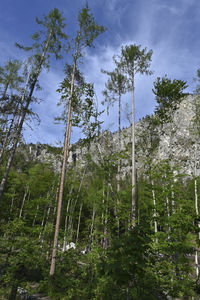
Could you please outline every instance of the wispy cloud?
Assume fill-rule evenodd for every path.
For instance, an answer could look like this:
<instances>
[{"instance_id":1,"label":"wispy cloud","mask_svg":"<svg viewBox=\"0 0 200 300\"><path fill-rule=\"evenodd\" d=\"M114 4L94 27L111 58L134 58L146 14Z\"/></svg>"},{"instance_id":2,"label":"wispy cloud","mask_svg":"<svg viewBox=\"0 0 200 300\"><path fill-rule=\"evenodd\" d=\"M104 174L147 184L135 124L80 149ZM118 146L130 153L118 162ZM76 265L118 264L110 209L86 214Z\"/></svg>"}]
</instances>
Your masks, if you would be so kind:
<instances>
[{"instance_id":1,"label":"wispy cloud","mask_svg":"<svg viewBox=\"0 0 200 300\"><path fill-rule=\"evenodd\" d=\"M104 89L107 76L101 73L101 69L112 70L114 67L112 60L113 55L120 53L121 46L125 44L140 44L148 49L153 49L152 66L154 73L152 76L136 76L135 102L136 106L136 120L144 116L153 112L155 105L154 96L152 92L153 83L157 76L163 77L166 74L172 78L187 80L190 87L188 90L193 91L192 79L195 75L196 70L200 65L199 51L200 47L199 31L200 25L199 12L200 14L200 2L197 0L151 0L138 0L134 1L128 0L102 0L101 2L89 0L89 5L99 23L108 27L108 31L101 37L97 39L97 48L86 51L84 59L84 64L80 66L87 80L94 83L99 102L100 103L102 99L102 90ZM38 112L42 119L40 127L35 124L35 130L32 132L26 131L25 135L28 141L34 140L35 141L50 142L54 143L58 140L63 140L64 126L55 126L53 120L57 113L58 109L56 104L60 96L56 92L59 82L63 80L62 65L59 72L53 67L48 74L44 73L40 75L40 82L43 87L43 91L37 95L45 100L33 108ZM1 39L0 46L1 55L0 64L4 63L8 58L23 58L23 53L16 50L13 43L21 38L15 36L10 28L4 28L4 31L0 30ZM67 29L70 36L74 36L74 32L68 30L75 30L76 16L83 3L78 0L70 7L65 5L65 1L55 2L58 7L63 11L68 23ZM117 107L110 108L110 114L108 118L104 115L105 121L104 128L110 128L115 131L117 119ZM80 132L73 130L73 141L80 137ZM130 103L130 97L127 93L123 98L124 103ZM126 114L122 113L124 127L129 124L126 118ZM47 10L46 6L41 4L42 10ZM31 33L36 31L31 28L27 29ZM30 15L33 21L35 16L31 15L31 7L30 9ZM38 7L38 15L41 15L40 9ZM32 4L32 8L36 8L33 2ZM11 16L12 22L16 18ZM19 15L15 20L19 20Z\"/></svg>"}]
</instances>

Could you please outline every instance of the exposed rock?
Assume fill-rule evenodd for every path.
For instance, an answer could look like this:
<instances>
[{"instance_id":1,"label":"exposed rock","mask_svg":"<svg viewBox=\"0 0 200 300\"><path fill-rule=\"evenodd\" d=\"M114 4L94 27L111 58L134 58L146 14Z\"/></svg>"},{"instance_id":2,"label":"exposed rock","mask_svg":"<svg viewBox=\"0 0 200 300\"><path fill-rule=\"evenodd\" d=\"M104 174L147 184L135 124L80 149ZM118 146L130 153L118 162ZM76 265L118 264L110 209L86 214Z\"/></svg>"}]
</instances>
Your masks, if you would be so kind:
<instances>
[{"instance_id":1,"label":"exposed rock","mask_svg":"<svg viewBox=\"0 0 200 300\"><path fill-rule=\"evenodd\" d=\"M195 166L196 163L196 175L200 175L200 168L199 164L200 158L200 142L197 137L191 131L193 127L192 122L195 112L195 103L199 101L197 96L187 94L180 104L179 107L172 116L172 122L166 124L157 126L152 129L150 122L151 118L147 117L138 122L135 127L136 129L136 159L137 169L140 170L144 168L148 157L151 157L151 161L158 161L166 159L170 159L172 165L179 165L180 171L189 175L194 174ZM62 148L52 147L48 145L38 144L30 144L25 146L26 150L25 158L43 162L51 163L55 172L60 172L62 163ZM97 163L106 155L116 152L118 149L118 132L112 133L108 131L104 131L96 140L91 142L89 150L93 160ZM122 134L121 151L126 150L127 157L123 159L122 173L125 174L131 172L131 127L122 130ZM69 164L73 163L82 166L85 164L86 155L88 152L88 146L84 145L84 141L80 140L72 146L69 155ZM152 154L150 156L150 151L152 140L155 144L155 146L152 150Z\"/></svg>"}]
</instances>

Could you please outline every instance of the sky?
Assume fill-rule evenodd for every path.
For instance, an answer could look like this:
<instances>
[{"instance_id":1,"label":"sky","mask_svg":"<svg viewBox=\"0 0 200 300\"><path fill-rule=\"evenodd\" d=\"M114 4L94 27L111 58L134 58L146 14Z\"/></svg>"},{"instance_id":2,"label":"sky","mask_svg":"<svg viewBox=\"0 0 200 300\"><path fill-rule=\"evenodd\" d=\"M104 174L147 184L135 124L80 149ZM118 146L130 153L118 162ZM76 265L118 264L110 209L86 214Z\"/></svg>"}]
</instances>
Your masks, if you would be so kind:
<instances>
[{"instance_id":1,"label":"sky","mask_svg":"<svg viewBox=\"0 0 200 300\"><path fill-rule=\"evenodd\" d=\"M97 38L94 43L95 48L85 50L83 60L80 68L87 81L93 83L98 100L100 110L104 108L99 104L104 100L102 95L108 75L102 73L101 69L112 71L114 67L112 56L120 54L122 46L133 44L139 45L153 51L151 67L153 74L149 76L136 74L135 83L135 116L136 122L143 117L154 112L156 104L152 91L153 83L157 77L162 77L166 74L169 78L187 81L188 87L186 92L193 92L195 85L193 80L200 65L200 0L88 0L88 4L97 23L106 27L107 31ZM77 17L80 10L85 4L84 0L7 0L0 2L0 53L0 66L4 65L9 59L25 59L27 54L15 47L15 42L25 45L31 45L30 36L41 28L35 23L35 17L41 18L54 8L58 8L66 19L65 33L69 36L69 40L74 38L77 30ZM54 119L59 115L60 109L56 106L61 95L56 91L65 76L63 70L65 63L70 63L71 57L66 53L60 61L52 60L49 72L44 71L40 74L39 82L42 87L42 91L35 92L33 95L43 100L31 108L38 114L41 120L39 125L34 119L31 123L26 123L24 127L24 138L27 143L47 143L53 145L62 145L64 137L64 124L56 125ZM103 121L102 130L108 129L112 131L117 131L117 104L110 108L108 117L106 111L101 117ZM127 104L129 113L131 109L131 96L127 94L123 97L122 118L122 127L130 126L130 119L127 115ZM73 128L71 140L72 143L85 136L79 130Z\"/></svg>"}]
</instances>

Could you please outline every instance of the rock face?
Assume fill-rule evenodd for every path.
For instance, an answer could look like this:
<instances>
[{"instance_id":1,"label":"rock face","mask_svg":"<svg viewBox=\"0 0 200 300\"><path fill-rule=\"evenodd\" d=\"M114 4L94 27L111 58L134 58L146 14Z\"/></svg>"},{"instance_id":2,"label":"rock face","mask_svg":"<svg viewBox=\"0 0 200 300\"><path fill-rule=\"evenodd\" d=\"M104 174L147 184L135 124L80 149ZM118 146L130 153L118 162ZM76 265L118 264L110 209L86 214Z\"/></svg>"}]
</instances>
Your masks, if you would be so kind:
<instances>
[{"instance_id":1,"label":"rock face","mask_svg":"<svg viewBox=\"0 0 200 300\"><path fill-rule=\"evenodd\" d=\"M172 116L172 122L162 125L153 126L151 121L153 117L145 117L135 125L136 157L136 163L138 171L144 169L148 159L153 162L169 159L172 165L180 166L180 171L189 175L195 174L200 176L200 140L194 130L195 124L193 120L196 112L196 106L200 100L197 96L191 95L187 95L183 99L178 108ZM104 131L95 141L91 142L89 149L81 140L75 144L71 146L71 150L69 154L69 164L75 164L78 166L84 166L86 155L89 151L93 160L97 163L106 155L107 156L118 151L118 133L112 133L108 131ZM27 159L35 160L52 164L55 172L60 172L62 163L62 149L40 144L30 144L26 146L26 153ZM123 160L122 169L124 175L131 171L131 127L122 130L121 151L127 154Z\"/></svg>"},{"instance_id":2,"label":"rock face","mask_svg":"<svg viewBox=\"0 0 200 300\"><path fill-rule=\"evenodd\" d=\"M18 150L23 156L26 161L30 161L46 163L50 165L53 169L55 173L59 173L61 169L62 165L62 148L53 147L46 144L39 144L41 143L34 144L30 143L32 144L21 144L18 148Z\"/></svg>"},{"instance_id":3,"label":"rock face","mask_svg":"<svg viewBox=\"0 0 200 300\"><path fill-rule=\"evenodd\" d=\"M135 127L136 157L136 161L137 169L140 170L144 169L148 159L153 162L156 162L168 159L172 165L176 165L180 168L180 172L190 175L200 175L200 140L194 129L197 124L194 123L194 119L196 112L196 107L200 101L199 97L192 95L187 95L183 99L178 108L172 116L172 122L162 125L152 126L151 122L152 118L146 117L137 123ZM91 143L90 148L90 152L93 159L96 163L103 156L118 151L118 133L111 133L105 130L99 138L99 139ZM127 158L123 160L122 173L125 174L131 172L131 127L122 130L121 150L126 150ZM79 143L75 144L73 153L76 153L77 162L84 165L84 155L88 152L87 148ZM69 161L72 162L72 151L70 154Z\"/></svg>"}]
</instances>

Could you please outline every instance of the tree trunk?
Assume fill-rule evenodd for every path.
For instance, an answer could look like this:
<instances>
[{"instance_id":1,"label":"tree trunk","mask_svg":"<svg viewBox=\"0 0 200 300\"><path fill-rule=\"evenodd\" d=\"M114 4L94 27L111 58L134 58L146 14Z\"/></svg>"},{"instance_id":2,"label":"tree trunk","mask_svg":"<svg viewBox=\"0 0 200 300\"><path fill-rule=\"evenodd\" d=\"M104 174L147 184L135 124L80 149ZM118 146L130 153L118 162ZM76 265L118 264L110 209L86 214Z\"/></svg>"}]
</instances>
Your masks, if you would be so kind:
<instances>
[{"instance_id":1,"label":"tree trunk","mask_svg":"<svg viewBox=\"0 0 200 300\"><path fill-rule=\"evenodd\" d=\"M52 33L50 31L48 39L45 46L37 69L34 78L33 82L31 85L30 91L27 99L25 107L22 110L22 114L21 119L14 138L13 144L10 151L10 155L7 162L2 180L0 186L0 200L2 200L3 194L7 180L9 172L15 153L17 146L21 133L24 121L26 116L27 110L31 101L32 95L39 75L41 70L42 65L44 61L46 53L48 49ZM28 75L27 81L22 98L22 104L23 106L23 101L25 98L26 90L28 86L29 81L32 69L32 66L31 69Z\"/></svg>"},{"instance_id":2,"label":"tree trunk","mask_svg":"<svg viewBox=\"0 0 200 300\"><path fill-rule=\"evenodd\" d=\"M104 216L104 208L105 204L104 204L105 202L105 198L104 200L105 196L105 193L104 182L103 180L103 184L102 199L102 215L101 220L103 235L104 233L104 221L105 223ZM101 245L103 248L104 241L104 237L102 234L101 241Z\"/></svg>"},{"instance_id":3,"label":"tree trunk","mask_svg":"<svg viewBox=\"0 0 200 300\"><path fill-rule=\"evenodd\" d=\"M76 244L78 241L79 236L80 224L81 216L83 204L83 202L81 202L80 207L79 213L78 224L77 229L76 240Z\"/></svg>"},{"instance_id":4,"label":"tree trunk","mask_svg":"<svg viewBox=\"0 0 200 300\"><path fill-rule=\"evenodd\" d=\"M118 109L118 151L120 154L121 148L121 97L119 94ZM120 180L121 164L121 160L122 159L118 158L118 165L117 182L117 192L121 191L120 190ZM117 205L119 204L118 202Z\"/></svg>"},{"instance_id":5,"label":"tree trunk","mask_svg":"<svg viewBox=\"0 0 200 300\"><path fill-rule=\"evenodd\" d=\"M83 173L81 181L79 187L75 201L71 211L70 221L69 222L69 226L68 230L71 230L70 236L72 240L73 230L73 216L76 206L78 199L82 186L86 171L86 168L85 168Z\"/></svg>"},{"instance_id":6,"label":"tree trunk","mask_svg":"<svg viewBox=\"0 0 200 300\"><path fill-rule=\"evenodd\" d=\"M36 211L32 225L33 228L35 225L37 214L37 213L39 209L39 205L37 205L36 210Z\"/></svg>"},{"instance_id":7,"label":"tree trunk","mask_svg":"<svg viewBox=\"0 0 200 300\"><path fill-rule=\"evenodd\" d=\"M94 225L95 215L96 211L94 203L93 205L92 220L90 229L89 244L89 248L92 242L92 236Z\"/></svg>"},{"instance_id":8,"label":"tree trunk","mask_svg":"<svg viewBox=\"0 0 200 300\"><path fill-rule=\"evenodd\" d=\"M156 235L158 231L157 226L157 220L155 219L157 215L156 212L156 200L154 186L154 182L153 179L151 183L152 187L152 193L153 201L154 211L153 215L154 219L154 232ZM155 242L158 243L158 240L156 236Z\"/></svg>"},{"instance_id":9,"label":"tree trunk","mask_svg":"<svg viewBox=\"0 0 200 300\"><path fill-rule=\"evenodd\" d=\"M109 190L107 190L106 205L105 217L104 230L104 237L103 248L106 249L107 249L108 245L108 239L107 235L108 229L107 231L108 216L108 206L109 194Z\"/></svg>"},{"instance_id":10,"label":"tree trunk","mask_svg":"<svg viewBox=\"0 0 200 300\"><path fill-rule=\"evenodd\" d=\"M131 217L132 229L135 225L135 221L136 215L135 208L136 210L136 190L135 173L135 125L134 108L134 79L133 77L132 94L132 219Z\"/></svg>"},{"instance_id":11,"label":"tree trunk","mask_svg":"<svg viewBox=\"0 0 200 300\"><path fill-rule=\"evenodd\" d=\"M65 224L64 231L64 237L63 248L63 252L65 251L66 245L66 236L68 221L68 216L69 210L71 199L71 194L73 189L73 185L70 191L69 196L69 197L66 210Z\"/></svg>"},{"instance_id":12,"label":"tree trunk","mask_svg":"<svg viewBox=\"0 0 200 300\"><path fill-rule=\"evenodd\" d=\"M76 49L76 53L75 53L73 69L72 76L71 88L70 95L70 99L68 109L67 126L65 134L64 147L63 159L61 176L59 194L58 202L57 215L56 226L54 238L53 248L52 253L52 257L50 269L50 276L53 276L55 271L55 265L57 248L59 231L61 215L61 211L63 194L65 177L67 160L67 156L69 151L70 138L71 130L72 107L72 100L74 87L74 83L76 68L76 62L78 54L79 42L77 42Z\"/></svg>"},{"instance_id":13,"label":"tree trunk","mask_svg":"<svg viewBox=\"0 0 200 300\"><path fill-rule=\"evenodd\" d=\"M22 214L25 201L27 195L27 191L25 191L24 196L23 198L21 207L19 215L19 220L22 216Z\"/></svg>"},{"instance_id":14,"label":"tree trunk","mask_svg":"<svg viewBox=\"0 0 200 300\"><path fill-rule=\"evenodd\" d=\"M197 218L198 218L199 214L198 205L198 195L197 186L196 169L196 149L197 147L195 142L195 166L194 173L195 177L194 184L195 200L195 210ZM198 279L199 274L199 270L198 255L198 249L196 249L195 254L195 264L196 276ZM200 223L198 220L198 229L200 229ZM200 233L199 231L198 238L200 241Z\"/></svg>"}]
</instances>

